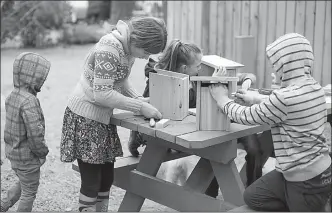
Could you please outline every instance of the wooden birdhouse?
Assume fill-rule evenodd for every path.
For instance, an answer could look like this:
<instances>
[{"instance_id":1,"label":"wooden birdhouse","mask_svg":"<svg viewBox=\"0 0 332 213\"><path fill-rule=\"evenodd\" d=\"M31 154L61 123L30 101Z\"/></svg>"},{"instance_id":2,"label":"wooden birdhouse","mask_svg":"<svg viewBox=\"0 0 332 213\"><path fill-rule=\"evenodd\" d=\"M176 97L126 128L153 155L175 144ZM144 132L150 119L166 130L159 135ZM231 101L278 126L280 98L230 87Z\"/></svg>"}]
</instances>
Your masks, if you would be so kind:
<instances>
[{"instance_id":1,"label":"wooden birdhouse","mask_svg":"<svg viewBox=\"0 0 332 213\"><path fill-rule=\"evenodd\" d=\"M222 83L228 85L229 93L229 97L232 98L232 93L236 92L238 79L237 74L237 69L244 66L244 65L235 62L215 55L208 55L202 57L202 66L201 70L197 76L190 77L190 81L197 81L197 88L196 111L196 124L197 130L209 130L228 131L230 127L230 120L227 115L224 114L218 106L216 102L211 95L209 90L209 86L213 83ZM212 77L213 73L217 71L223 67L227 69L223 76Z\"/></svg>"},{"instance_id":2,"label":"wooden birdhouse","mask_svg":"<svg viewBox=\"0 0 332 213\"><path fill-rule=\"evenodd\" d=\"M182 120L188 115L189 105L189 76L184 74L154 68L158 72L156 73L149 72L149 83L150 103L160 111L164 119L178 120Z\"/></svg>"}]
</instances>

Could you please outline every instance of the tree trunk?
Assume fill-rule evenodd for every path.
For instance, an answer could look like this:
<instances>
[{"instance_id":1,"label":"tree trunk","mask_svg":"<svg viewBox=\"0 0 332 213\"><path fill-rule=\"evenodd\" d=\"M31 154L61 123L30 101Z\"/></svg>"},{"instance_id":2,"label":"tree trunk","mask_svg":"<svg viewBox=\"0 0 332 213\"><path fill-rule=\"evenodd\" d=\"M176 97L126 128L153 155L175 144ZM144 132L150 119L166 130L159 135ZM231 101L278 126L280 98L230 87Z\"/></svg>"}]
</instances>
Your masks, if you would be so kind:
<instances>
[{"instance_id":1,"label":"tree trunk","mask_svg":"<svg viewBox=\"0 0 332 213\"><path fill-rule=\"evenodd\" d=\"M117 20L127 20L131 18L133 9L135 8L135 1L111 1L111 9L110 20L111 24L115 24L119 21Z\"/></svg>"}]
</instances>

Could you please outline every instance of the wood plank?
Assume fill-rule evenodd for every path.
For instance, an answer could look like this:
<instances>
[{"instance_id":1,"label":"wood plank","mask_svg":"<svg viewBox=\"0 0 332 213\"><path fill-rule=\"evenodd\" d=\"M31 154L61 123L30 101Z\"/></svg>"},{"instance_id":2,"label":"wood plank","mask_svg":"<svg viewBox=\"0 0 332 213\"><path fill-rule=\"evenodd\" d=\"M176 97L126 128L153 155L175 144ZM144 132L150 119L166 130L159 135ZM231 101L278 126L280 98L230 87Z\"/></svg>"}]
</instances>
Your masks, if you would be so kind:
<instances>
[{"instance_id":1,"label":"wood plank","mask_svg":"<svg viewBox=\"0 0 332 213\"><path fill-rule=\"evenodd\" d=\"M188 178L184 186L183 186L185 189L189 189L196 192L205 193L211 182L215 176L211 165L209 161L203 158L200 158L200 159L196 165L192 172Z\"/></svg>"},{"instance_id":2,"label":"wood plank","mask_svg":"<svg viewBox=\"0 0 332 213\"><path fill-rule=\"evenodd\" d=\"M188 33L188 41L192 43L195 43L195 37L194 39L195 33L195 25L198 23L195 23L195 1L188 1ZM197 45L199 45L198 43Z\"/></svg>"},{"instance_id":3,"label":"wood plank","mask_svg":"<svg viewBox=\"0 0 332 213\"><path fill-rule=\"evenodd\" d=\"M224 53L225 58L227 58L231 59L233 54L232 44L233 36L233 1L226 1L225 20L225 55Z\"/></svg>"},{"instance_id":4,"label":"wood plank","mask_svg":"<svg viewBox=\"0 0 332 213\"><path fill-rule=\"evenodd\" d=\"M218 31L217 25L218 21L217 16L218 13L217 8L217 1L210 1L210 10L209 17L210 15L209 28L209 54L217 54L217 45L216 47L217 41L217 29Z\"/></svg>"},{"instance_id":5,"label":"wood plank","mask_svg":"<svg viewBox=\"0 0 332 213\"><path fill-rule=\"evenodd\" d=\"M325 1L316 1L316 15L315 24L314 45L314 49L313 49L315 61L314 66L313 73L313 77L316 81L321 82L321 78L322 74L321 73L323 70L323 61L324 41L324 31L325 25L323 24L325 20L325 5L326 7ZM331 70L327 71L331 73ZM322 23L320 24L317 23Z\"/></svg>"},{"instance_id":6,"label":"wood plank","mask_svg":"<svg viewBox=\"0 0 332 213\"><path fill-rule=\"evenodd\" d=\"M276 30L276 16L277 10L276 12L277 6L277 2L275 1L269 1L268 4L268 16L267 29L266 34L267 32L266 39L266 46L274 41L275 41L276 37L275 38ZM264 82L264 87L267 88L271 88L272 80L271 73L275 72L274 71L269 61L265 59L265 70L264 77L265 75Z\"/></svg>"},{"instance_id":7,"label":"wood plank","mask_svg":"<svg viewBox=\"0 0 332 213\"><path fill-rule=\"evenodd\" d=\"M202 16L203 10L202 4L203 2L201 1L196 1L194 2L195 8L195 19L194 24L195 22L195 27L194 40L197 45L202 48L203 47L202 40Z\"/></svg>"},{"instance_id":8,"label":"wood plank","mask_svg":"<svg viewBox=\"0 0 332 213\"><path fill-rule=\"evenodd\" d=\"M230 81L238 81L239 79L238 77L234 77L220 76L221 77L217 76L214 77L210 76L191 76L190 79L190 81L217 81L223 83L228 83Z\"/></svg>"},{"instance_id":9,"label":"wood plank","mask_svg":"<svg viewBox=\"0 0 332 213\"><path fill-rule=\"evenodd\" d=\"M235 60L240 63L246 66L242 68L239 68L239 72L243 73L243 72L247 73L251 73L257 76L257 72L255 67L256 53L255 38L252 36L239 36L235 37L235 56L236 54ZM256 84L251 87L257 88Z\"/></svg>"},{"instance_id":10,"label":"wood plank","mask_svg":"<svg viewBox=\"0 0 332 213\"><path fill-rule=\"evenodd\" d=\"M159 169L161 164L167 153L168 148L156 145L153 141L148 141L147 145L141 158L140 162L137 166L137 170L147 174L150 175L155 176L157 173ZM139 195L133 193L129 191L127 191L123 199L118 211L121 212L125 212L140 211L141 208L144 202L145 198Z\"/></svg>"},{"instance_id":11,"label":"wood plank","mask_svg":"<svg viewBox=\"0 0 332 213\"><path fill-rule=\"evenodd\" d=\"M174 15L175 8L174 1L167 1L167 30L168 36L167 40L169 41L173 39L174 37L174 33L175 19L175 13Z\"/></svg>"},{"instance_id":12,"label":"wood plank","mask_svg":"<svg viewBox=\"0 0 332 213\"><path fill-rule=\"evenodd\" d=\"M296 2L294 1L286 1L286 24L285 33L293 33L295 30L295 18Z\"/></svg>"},{"instance_id":13,"label":"wood plank","mask_svg":"<svg viewBox=\"0 0 332 213\"><path fill-rule=\"evenodd\" d=\"M176 23L181 22L181 35L180 39L184 41L187 41L188 33L188 15L188 1L180 1L181 3L181 19Z\"/></svg>"},{"instance_id":14,"label":"wood plank","mask_svg":"<svg viewBox=\"0 0 332 213\"><path fill-rule=\"evenodd\" d=\"M324 86L328 84L331 84L331 69L332 71L331 64L331 8L331 1L326 1L326 5L325 24L325 29L324 44L323 63L322 75L321 77L322 81L321 82L322 86Z\"/></svg>"},{"instance_id":15,"label":"wood plank","mask_svg":"<svg viewBox=\"0 0 332 213\"><path fill-rule=\"evenodd\" d=\"M241 1L233 1L233 33L232 38L230 41L232 44L232 54L230 59L235 60L235 45L234 38L241 35L241 12L242 12L241 8L242 6Z\"/></svg>"},{"instance_id":16,"label":"wood plank","mask_svg":"<svg viewBox=\"0 0 332 213\"><path fill-rule=\"evenodd\" d=\"M243 195L244 191L244 186L242 182L236 166L234 161L229 162L231 163L226 164L222 164L211 161L211 164L219 185L220 187L221 192L225 201L232 203L238 206L244 205Z\"/></svg>"},{"instance_id":17,"label":"wood plank","mask_svg":"<svg viewBox=\"0 0 332 213\"><path fill-rule=\"evenodd\" d=\"M156 129L156 137L163 139L170 142L175 143L176 139L176 136L193 132L197 131L196 126L196 117L191 115L188 115L184 120L180 121L170 121L167 127L166 127L162 129Z\"/></svg>"},{"instance_id":18,"label":"wood plank","mask_svg":"<svg viewBox=\"0 0 332 213\"><path fill-rule=\"evenodd\" d=\"M238 207L231 210L228 212L255 212L257 211L253 210L246 205L245 205Z\"/></svg>"},{"instance_id":19,"label":"wood plank","mask_svg":"<svg viewBox=\"0 0 332 213\"><path fill-rule=\"evenodd\" d=\"M216 54L220 56L224 56L225 54L225 15L226 2L224 1L218 1L217 6L217 23L218 27L217 32L217 52Z\"/></svg>"},{"instance_id":20,"label":"wood plank","mask_svg":"<svg viewBox=\"0 0 332 213\"><path fill-rule=\"evenodd\" d=\"M315 29L314 31L315 17L316 5L316 1L305 1L306 5L305 20L305 29L304 36L308 39L311 44L313 49L314 49L314 35Z\"/></svg>"},{"instance_id":21,"label":"wood plank","mask_svg":"<svg viewBox=\"0 0 332 213\"><path fill-rule=\"evenodd\" d=\"M259 41L257 47L258 54L257 57L257 87L260 88L264 87L265 85L264 83L265 77L264 77L266 73L265 70L265 65L266 55L265 50L267 45L266 44L266 38L267 22L268 12L267 14L268 9L268 5L266 1L260 1L259 4L259 12L258 31L257 40Z\"/></svg>"},{"instance_id":22,"label":"wood plank","mask_svg":"<svg viewBox=\"0 0 332 213\"><path fill-rule=\"evenodd\" d=\"M258 24L259 10L258 12L259 6L259 2L257 1L250 1L250 18L249 35L253 36L254 38L254 49L252 52L254 56L254 73L256 76L257 78L258 74L257 62L258 58ZM255 86L255 88L258 88L259 82L258 83L259 79L258 77Z\"/></svg>"},{"instance_id":23,"label":"wood plank","mask_svg":"<svg viewBox=\"0 0 332 213\"><path fill-rule=\"evenodd\" d=\"M142 123L144 124L139 124L138 127L137 131L144 134L155 137L156 130L153 126L152 128L149 123Z\"/></svg>"},{"instance_id":24,"label":"wood plank","mask_svg":"<svg viewBox=\"0 0 332 213\"><path fill-rule=\"evenodd\" d=\"M196 130L199 130L200 118L201 114L200 116L201 99L201 81L198 81L197 84L196 105Z\"/></svg>"},{"instance_id":25,"label":"wood plank","mask_svg":"<svg viewBox=\"0 0 332 213\"><path fill-rule=\"evenodd\" d=\"M305 29L305 6L306 2L304 1L296 1L296 7L295 24L295 32L300 34L303 35L304 35Z\"/></svg>"},{"instance_id":26,"label":"wood plank","mask_svg":"<svg viewBox=\"0 0 332 213\"><path fill-rule=\"evenodd\" d=\"M145 119L145 117L141 115L142 116L136 116L124 119L121 120L121 126L128 129L135 131L139 130L138 129L138 125L141 124L149 123L149 119Z\"/></svg>"},{"instance_id":27,"label":"wood plank","mask_svg":"<svg viewBox=\"0 0 332 213\"><path fill-rule=\"evenodd\" d=\"M250 35L249 30L250 26L250 1L241 1L242 3L242 7L241 24L241 30L240 35L245 36L246 36ZM236 38L236 35L235 36Z\"/></svg>"},{"instance_id":28,"label":"wood plank","mask_svg":"<svg viewBox=\"0 0 332 213\"><path fill-rule=\"evenodd\" d=\"M135 117L134 113L132 112L118 112L116 113L111 116L110 123L111 124L118 126L122 126L121 125L122 120L129 118L131 118Z\"/></svg>"},{"instance_id":29,"label":"wood plank","mask_svg":"<svg viewBox=\"0 0 332 213\"><path fill-rule=\"evenodd\" d=\"M275 35L276 33L276 38L277 38L285 34L285 30L286 12L286 1L277 1L276 10L277 11L276 16L276 30Z\"/></svg>"},{"instance_id":30,"label":"wood plank","mask_svg":"<svg viewBox=\"0 0 332 213\"><path fill-rule=\"evenodd\" d=\"M201 39L202 39L201 43L203 54L203 55L207 55L210 54L209 45L209 29L210 15L209 17L210 11L210 1L204 1L204 2L202 6L202 34Z\"/></svg>"},{"instance_id":31,"label":"wood plank","mask_svg":"<svg viewBox=\"0 0 332 213\"><path fill-rule=\"evenodd\" d=\"M182 20L182 12L181 1L173 1L174 7L174 35L173 39L181 39L181 35L182 21L178 21L181 20Z\"/></svg>"},{"instance_id":32,"label":"wood plank","mask_svg":"<svg viewBox=\"0 0 332 213\"><path fill-rule=\"evenodd\" d=\"M211 146L228 141L234 140L238 138L264 131L270 129L270 127L265 125L251 126L247 126L235 123L230 123L230 132L220 131L198 131L182 135L176 137L176 144L180 145L187 148L194 149L199 149Z\"/></svg>"},{"instance_id":33,"label":"wood plank","mask_svg":"<svg viewBox=\"0 0 332 213\"><path fill-rule=\"evenodd\" d=\"M137 194L141 194L145 197L151 200L169 207L176 210L180 211L211 212L228 211L236 207L233 204L216 199L200 193L194 192L190 190L184 189L180 186L165 181L148 175L138 171L132 171L131 173L130 190Z\"/></svg>"}]
</instances>

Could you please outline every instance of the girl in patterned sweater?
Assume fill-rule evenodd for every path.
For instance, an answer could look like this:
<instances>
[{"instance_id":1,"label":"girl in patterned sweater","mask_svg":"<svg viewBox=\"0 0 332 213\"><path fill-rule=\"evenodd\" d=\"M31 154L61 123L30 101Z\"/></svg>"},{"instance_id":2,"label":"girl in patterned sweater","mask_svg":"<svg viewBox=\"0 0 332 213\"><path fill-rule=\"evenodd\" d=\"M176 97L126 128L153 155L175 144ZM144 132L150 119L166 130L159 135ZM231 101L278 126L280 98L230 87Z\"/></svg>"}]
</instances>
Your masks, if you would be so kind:
<instances>
[{"instance_id":1,"label":"girl in patterned sweater","mask_svg":"<svg viewBox=\"0 0 332 213\"><path fill-rule=\"evenodd\" d=\"M260 178L245 190L244 199L247 205L253 209L259 211L322 211L331 191L331 160L325 138L323 134L327 116L326 103L324 91L317 81L313 79L311 75L314 58L311 45L307 39L300 34L292 33L280 37L266 48L267 57L271 62L276 73L276 77L281 80L281 89L275 91L269 96L263 97L240 91L236 96L254 105L248 107L242 106L227 98L227 89L221 85L211 86L211 93L221 109L233 120L244 125L270 125L271 129L276 160L277 160L276 169Z\"/></svg>"},{"instance_id":2,"label":"girl in patterned sweater","mask_svg":"<svg viewBox=\"0 0 332 213\"><path fill-rule=\"evenodd\" d=\"M114 30L110 33L102 37L99 41L90 51L85 61L81 77L69 100L64 116L61 141L61 161L66 162L72 162L77 159L78 164L81 176L81 186L79 198L79 211L108 211L109 191L113 181L113 175L115 158L123 155L121 144L117 132L116 126L110 124L110 119L115 108L130 111L141 114L148 118L161 119L161 114L158 110L148 103L146 99L139 95L131 85L128 79L133 64L136 58L147 58L152 54L158 54L164 50L167 40L167 33L165 24L163 20L151 17L145 17L141 18L134 18L126 22L120 20Z\"/></svg>"}]
</instances>

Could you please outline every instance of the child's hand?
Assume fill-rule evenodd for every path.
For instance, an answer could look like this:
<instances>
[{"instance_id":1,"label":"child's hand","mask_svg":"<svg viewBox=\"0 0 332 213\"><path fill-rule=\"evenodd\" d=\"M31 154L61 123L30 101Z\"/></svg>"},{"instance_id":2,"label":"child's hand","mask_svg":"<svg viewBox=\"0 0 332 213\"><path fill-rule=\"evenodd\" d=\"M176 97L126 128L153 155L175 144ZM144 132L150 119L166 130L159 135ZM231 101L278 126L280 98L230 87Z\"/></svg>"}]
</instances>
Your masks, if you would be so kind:
<instances>
[{"instance_id":1,"label":"child's hand","mask_svg":"<svg viewBox=\"0 0 332 213\"><path fill-rule=\"evenodd\" d=\"M140 97L136 98L144 102L149 103L150 98L149 97L143 98L145 97Z\"/></svg>"},{"instance_id":2,"label":"child's hand","mask_svg":"<svg viewBox=\"0 0 332 213\"><path fill-rule=\"evenodd\" d=\"M228 97L228 89L225 85L221 84L213 84L209 86L210 92L212 96L221 108L222 107L230 100Z\"/></svg>"},{"instance_id":3,"label":"child's hand","mask_svg":"<svg viewBox=\"0 0 332 213\"><path fill-rule=\"evenodd\" d=\"M241 88L244 90L248 90L251 86L251 82L252 83L250 79L246 79L242 84Z\"/></svg>"},{"instance_id":4,"label":"child's hand","mask_svg":"<svg viewBox=\"0 0 332 213\"><path fill-rule=\"evenodd\" d=\"M235 97L242 100L245 104L249 104L250 105L254 104L255 100L255 98L254 93L248 92L248 91L243 89L239 89L235 94Z\"/></svg>"},{"instance_id":5,"label":"child's hand","mask_svg":"<svg viewBox=\"0 0 332 213\"><path fill-rule=\"evenodd\" d=\"M160 119L162 118L162 115L155 107L148 103L144 102L143 103L143 104L141 108L140 113L147 118L151 118Z\"/></svg>"}]
</instances>

